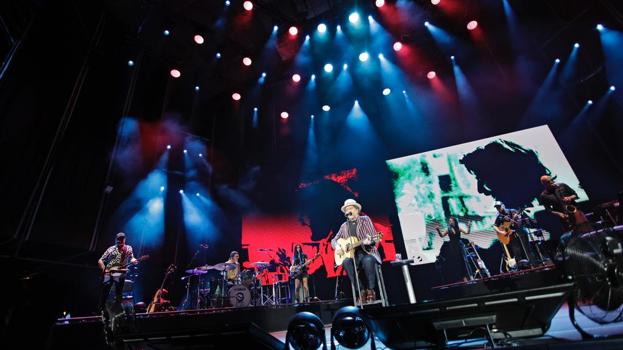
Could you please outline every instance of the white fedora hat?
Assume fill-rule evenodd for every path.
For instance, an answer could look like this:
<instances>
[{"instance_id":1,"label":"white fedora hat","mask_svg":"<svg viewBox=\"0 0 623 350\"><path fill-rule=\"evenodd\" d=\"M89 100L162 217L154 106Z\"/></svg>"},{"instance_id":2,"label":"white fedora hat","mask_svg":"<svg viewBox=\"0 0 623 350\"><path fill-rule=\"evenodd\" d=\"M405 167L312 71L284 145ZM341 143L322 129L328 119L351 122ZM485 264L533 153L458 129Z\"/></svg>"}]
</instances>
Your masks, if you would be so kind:
<instances>
[{"instance_id":1,"label":"white fedora hat","mask_svg":"<svg viewBox=\"0 0 623 350\"><path fill-rule=\"evenodd\" d=\"M353 199L346 199L341 209L342 212L345 212L345 208L349 206L353 206L357 207L360 212L362 208L362 206Z\"/></svg>"}]
</instances>

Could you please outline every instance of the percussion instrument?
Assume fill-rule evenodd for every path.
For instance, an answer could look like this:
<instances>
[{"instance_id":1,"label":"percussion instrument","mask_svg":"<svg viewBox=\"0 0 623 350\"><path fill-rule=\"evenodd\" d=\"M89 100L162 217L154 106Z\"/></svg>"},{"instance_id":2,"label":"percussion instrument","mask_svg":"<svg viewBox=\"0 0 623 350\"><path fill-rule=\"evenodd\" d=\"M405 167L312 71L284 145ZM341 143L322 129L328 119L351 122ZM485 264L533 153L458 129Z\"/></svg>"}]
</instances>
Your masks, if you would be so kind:
<instances>
[{"instance_id":1,"label":"percussion instrument","mask_svg":"<svg viewBox=\"0 0 623 350\"><path fill-rule=\"evenodd\" d=\"M240 284L241 285L235 285L229 288L228 295L230 303L233 307L246 307L250 305L251 299L251 294L248 287L244 285Z\"/></svg>"}]
</instances>

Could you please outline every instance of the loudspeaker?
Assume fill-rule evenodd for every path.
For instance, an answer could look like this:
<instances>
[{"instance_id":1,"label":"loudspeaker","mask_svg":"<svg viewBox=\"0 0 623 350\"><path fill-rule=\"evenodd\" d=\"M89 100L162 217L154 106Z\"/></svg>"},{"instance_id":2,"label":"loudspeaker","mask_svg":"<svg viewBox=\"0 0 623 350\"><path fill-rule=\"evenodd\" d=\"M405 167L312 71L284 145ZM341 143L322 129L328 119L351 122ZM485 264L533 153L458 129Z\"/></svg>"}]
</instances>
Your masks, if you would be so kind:
<instances>
[{"instance_id":1,"label":"loudspeaker","mask_svg":"<svg viewBox=\"0 0 623 350\"><path fill-rule=\"evenodd\" d=\"M553 317L565 301L574 283L563 283L552 286L459 299L446 301L392 306L386 308L368 309L364 310L371 323L376 336L388 347L398 349L432 346L445 347L448 341L480 336L493 340L508 335L515 337L541 336L548 330Z\"/></svg>"}]
</instances>

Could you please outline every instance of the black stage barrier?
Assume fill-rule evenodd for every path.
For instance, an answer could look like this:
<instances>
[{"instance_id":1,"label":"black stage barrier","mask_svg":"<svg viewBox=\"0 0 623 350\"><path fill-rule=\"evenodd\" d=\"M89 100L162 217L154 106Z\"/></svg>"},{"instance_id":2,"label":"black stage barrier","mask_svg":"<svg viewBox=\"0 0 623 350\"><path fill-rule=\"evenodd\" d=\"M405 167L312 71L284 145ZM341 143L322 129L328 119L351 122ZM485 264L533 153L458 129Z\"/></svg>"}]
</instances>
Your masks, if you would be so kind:
<instances>
[{"instance_id":1,"label":"black stage barrier","mask_svg":"<svg viewBox=\"0 0 623 350\"><path fill-rule=\"evenodd\" d=\"M385 308L373 308L363 310L370 320L376 336L389 348L404 349L418 347L445 347L448 341L471 338L485 338L492 342L496 339L511 337L515 338L537 336L543 335L549 328L551 320L565 301L573 285L572 283L562 283L551 286L458 299L446 301L392 306Z\"/></svg>"}]
</instances>

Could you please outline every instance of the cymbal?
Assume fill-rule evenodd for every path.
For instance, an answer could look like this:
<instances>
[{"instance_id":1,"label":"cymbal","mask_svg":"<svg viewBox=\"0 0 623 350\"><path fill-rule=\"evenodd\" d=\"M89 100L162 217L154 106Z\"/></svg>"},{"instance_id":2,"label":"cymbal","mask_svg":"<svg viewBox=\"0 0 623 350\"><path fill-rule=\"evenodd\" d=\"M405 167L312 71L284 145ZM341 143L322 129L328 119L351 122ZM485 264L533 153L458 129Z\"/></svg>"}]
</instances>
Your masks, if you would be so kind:
<instances>
[{"instance_id":1,"label":"cymbal","mask_svg":"<svg viewBox=\"0 0 623 350\"><path fill-rule=\"evenodd\" d=\"M204 269L198 268L194 269L185 270L186 273L196 275L206 274L208 272Z\"/></svg>"},{"instance_id":2,"label":"cymbal","mask_svg":"<svg viewBox=\"0 0 623 350\"><path fill-rule=\"evenodd\" d=\"M232 263L219 263L211 266L207 266L208 269L213 269L221 271L226 271L233 270L237 268L237 265Z\"/></svg>"}]
</instances>

